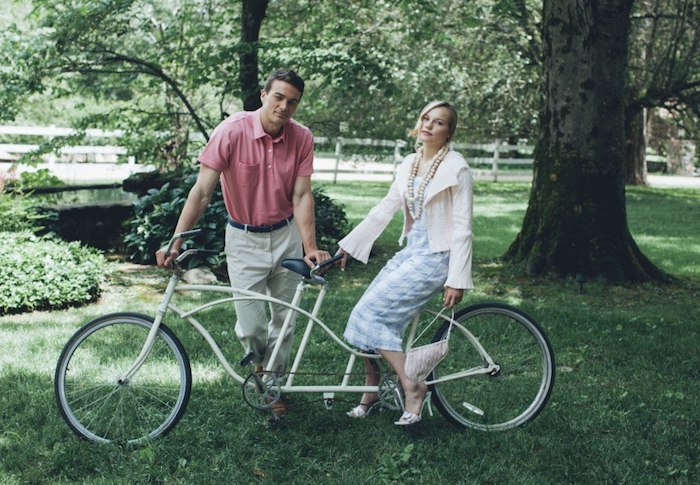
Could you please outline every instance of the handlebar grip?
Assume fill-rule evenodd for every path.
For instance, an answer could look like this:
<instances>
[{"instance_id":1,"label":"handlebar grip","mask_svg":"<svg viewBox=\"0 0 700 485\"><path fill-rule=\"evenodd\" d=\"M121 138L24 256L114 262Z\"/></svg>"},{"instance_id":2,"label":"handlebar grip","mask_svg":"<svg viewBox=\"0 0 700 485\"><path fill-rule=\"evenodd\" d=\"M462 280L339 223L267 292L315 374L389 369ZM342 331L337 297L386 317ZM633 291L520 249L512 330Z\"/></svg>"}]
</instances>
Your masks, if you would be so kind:
<instances>
[{"instance_id":1,"label":"handlebar grip","mask_svg":"<svg viewBox=\"0 0 700 485\"><path fill-rule=\"evenodd\" d=\"M189 237L200 233L202 229L192 229L194 230L185 231L180 233L174 234L172 239L174 240L176 239Z\"/></svg>"},{"instance_id":2,"label":"handlebar grip","mask_svg":"<svg viewBox=\"0 0 700 485\"><path fill-rule=\"evenodd\" d=\"M316 265L315 267L311 269L310 274L312 277L322 269L332 265L336 262L340 260L345 255L341 254L338 254L333 257L321 263Z\"/></svg>"},{"instance_id":3,"label":"handlebar grip","mask_svg":"<svg viewBox=\"0 0 700 485\"><path fill-rule=\"evenodd\" d=\"M341 253L334 256L328 260L325 261L317 265L319 269L324 268L331 265L340 260L343 258L344 254Z\"/></svg>"},{"instance_id":4,"label":"handlebar grip","mask_svg":"<svg viewBox=\"0 0 700 485\"><path fill-rule=\"evenodd\" d=\"M178 239L190 237L199 234L201 231L201 229L194 229L192 230L186 231L179 233L174 234L170 240L166 252L166 257L169 255L172 249L174 242Z\"/></svg>"}]
</instances>

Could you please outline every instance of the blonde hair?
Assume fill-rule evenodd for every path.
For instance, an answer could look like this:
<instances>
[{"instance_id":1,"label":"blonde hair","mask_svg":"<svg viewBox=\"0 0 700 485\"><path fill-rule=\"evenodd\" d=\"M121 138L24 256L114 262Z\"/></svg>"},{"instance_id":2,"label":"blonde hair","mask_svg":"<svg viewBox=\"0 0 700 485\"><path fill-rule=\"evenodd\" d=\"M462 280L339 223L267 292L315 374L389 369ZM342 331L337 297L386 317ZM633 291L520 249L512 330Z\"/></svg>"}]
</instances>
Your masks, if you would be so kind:
<instances>
[{"instance_id":1,"label":"blonde hair","mask_svg":"<svg viewBox=\"0 0 700 485\"><path fill-rule=\"evenodd\" d=\"M432 101L425 106L421 111L418 117L415 127L409 132L409 136L417 138L421 128L422 119L425 114L434 109L439 107L443 107L447 109L449 113L449 117L447 121L448 124L449 134L447 141L451 141L456 129L457 123L457 114L453 105L445 101Z\"/></svg>"}]
</instances>

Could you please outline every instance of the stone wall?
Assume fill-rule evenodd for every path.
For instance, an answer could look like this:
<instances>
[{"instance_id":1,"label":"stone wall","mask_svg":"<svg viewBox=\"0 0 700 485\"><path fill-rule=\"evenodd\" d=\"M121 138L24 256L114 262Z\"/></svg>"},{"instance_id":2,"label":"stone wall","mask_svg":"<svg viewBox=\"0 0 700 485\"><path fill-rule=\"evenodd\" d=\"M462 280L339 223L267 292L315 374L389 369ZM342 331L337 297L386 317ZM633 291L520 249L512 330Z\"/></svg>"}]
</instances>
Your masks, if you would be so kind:
<instances>
[{"instance_id":1,"label":"stone wall","mask_svg":"<svg viewBox=\"0 0 700 485\"><path fill-rule=\"evenodd\" d=\"M50 220L44 224L47 229L54 232L63 239L69 241L80 241L85 244L103 250L122 252L123 248L123 239L126 233L125 222L133 216L133 203L128 201L114 202L54 205L45 207L44 211L49 214Z\"/></svg>"}]
</instances>

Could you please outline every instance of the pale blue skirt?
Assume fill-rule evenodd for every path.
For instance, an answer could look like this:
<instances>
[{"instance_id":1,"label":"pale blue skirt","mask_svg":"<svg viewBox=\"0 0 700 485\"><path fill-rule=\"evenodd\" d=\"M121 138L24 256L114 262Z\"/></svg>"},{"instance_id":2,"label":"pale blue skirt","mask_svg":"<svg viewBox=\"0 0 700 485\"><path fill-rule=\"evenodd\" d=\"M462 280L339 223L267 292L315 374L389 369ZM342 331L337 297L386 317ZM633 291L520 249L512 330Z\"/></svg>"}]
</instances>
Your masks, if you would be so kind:
<instances>
[{"instance_id":1,"label":"pale blue skirt","mask_svg":"<svg viewBox=\"0 0 700 485\"><path fill-rule=\"evenodd\" d=\"M449 252L430 253L426 227L421 218L413 226L408 235L407 247L396 253L375 278L354 308L349 318L344 334L345 339L351 344L363 350L379 350L402 351L402 335L415 316L437 291L442 289L447 279L449 260Z\"/></svg>"}]
</instances>

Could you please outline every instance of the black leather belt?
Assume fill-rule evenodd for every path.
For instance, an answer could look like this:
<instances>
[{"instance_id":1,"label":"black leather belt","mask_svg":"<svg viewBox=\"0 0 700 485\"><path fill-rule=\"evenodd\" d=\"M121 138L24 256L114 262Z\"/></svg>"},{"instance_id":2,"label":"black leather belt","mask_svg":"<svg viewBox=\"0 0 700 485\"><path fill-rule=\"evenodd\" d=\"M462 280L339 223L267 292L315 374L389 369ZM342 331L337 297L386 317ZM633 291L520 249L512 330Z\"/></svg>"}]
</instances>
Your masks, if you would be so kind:
<instances>
[{"instance_id":1,"label":"black leather belt","mask_svg":"<svg viewBox=\"0 0 700 485\"><path fill-rule=\"evenodd\" d=\"M240 223L236 221L229 217L228 222L232 227L243 230L256 233L266 233L271 232L284 227L288 225L294 218L293 214L287 218L275 223L268 225L263 225L257 226L245 224Z\"/></svg>"}]
</instances>

